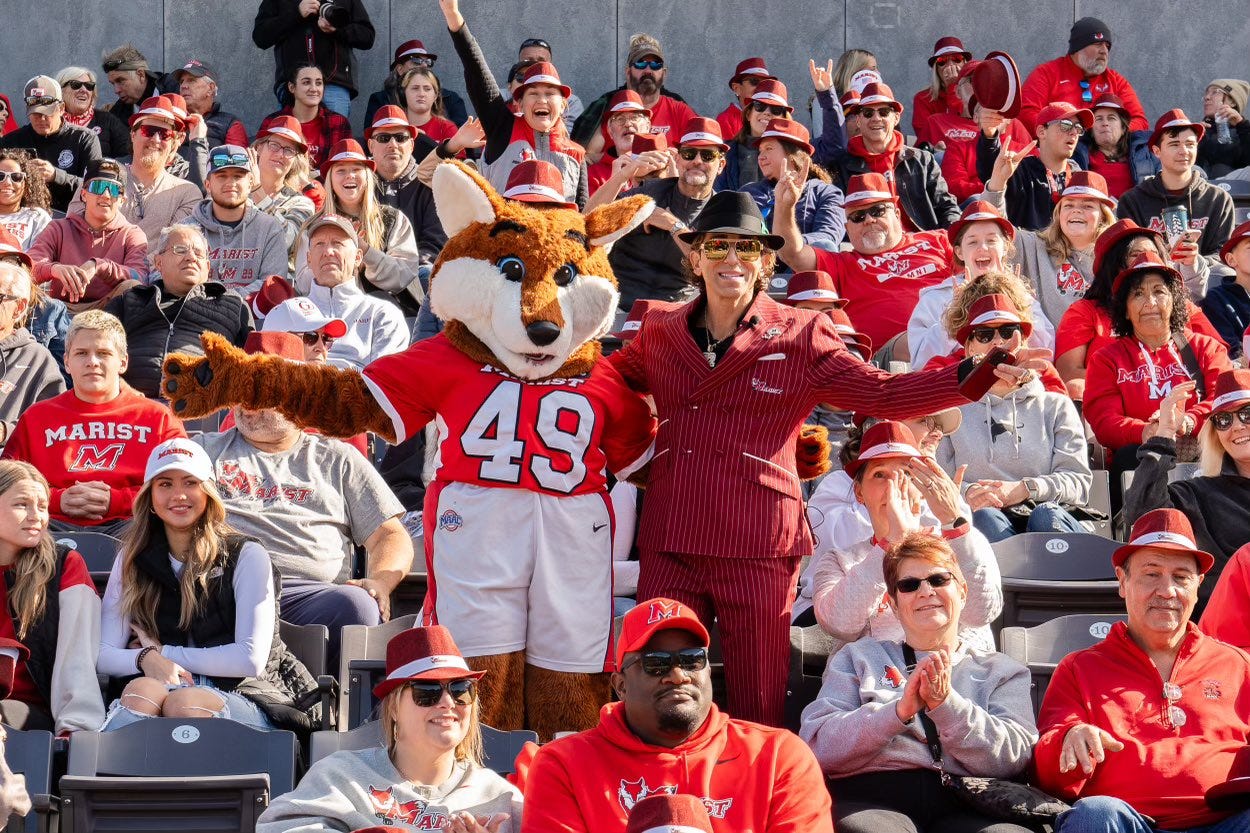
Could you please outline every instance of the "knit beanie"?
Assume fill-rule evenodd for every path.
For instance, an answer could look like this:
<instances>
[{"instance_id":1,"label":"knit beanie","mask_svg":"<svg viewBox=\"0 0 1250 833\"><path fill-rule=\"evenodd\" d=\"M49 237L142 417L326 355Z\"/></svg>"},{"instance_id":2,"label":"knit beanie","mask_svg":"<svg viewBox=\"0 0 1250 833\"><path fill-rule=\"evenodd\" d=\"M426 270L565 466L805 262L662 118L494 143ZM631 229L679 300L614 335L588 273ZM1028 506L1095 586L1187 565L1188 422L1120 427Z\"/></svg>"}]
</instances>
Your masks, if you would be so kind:
<instances>
[{"instance_id":1,"label":"knit beanie","mask_svg":"<svg viewBox=\"0 0 1250 833\"><path fill-rule=\"evenodd\" d=\"M1213 86L1223 90L1231 101L1234 108L1240 113L1245 114L1248 99L1250 99L1250 82L1237 79L1214 79L1208 86Z\"/></svg>"},{"instance_id":2,"label":"knit beanie","mask_svg":"<svg viewBox=\"0 0 1250 833\"><path fill-rule=\"evenodd\" d=\"M1099 19L1092 17L1085 17L1075 22L1070 30L1069 49L1068 54L1072 54L1093 43L1104 42L1110 47L1112 40L1112 35L1108 26Z\"/></svg>"}]
</instances>

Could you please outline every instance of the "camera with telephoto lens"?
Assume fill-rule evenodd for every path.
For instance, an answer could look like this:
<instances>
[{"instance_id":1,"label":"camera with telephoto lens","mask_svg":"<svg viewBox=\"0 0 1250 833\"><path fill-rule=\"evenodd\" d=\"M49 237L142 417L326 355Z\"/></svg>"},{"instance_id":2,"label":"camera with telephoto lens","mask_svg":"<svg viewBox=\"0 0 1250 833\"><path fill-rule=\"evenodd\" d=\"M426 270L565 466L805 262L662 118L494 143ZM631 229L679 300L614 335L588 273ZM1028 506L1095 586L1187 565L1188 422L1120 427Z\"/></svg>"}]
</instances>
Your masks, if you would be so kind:
<instances>
[{"instance_id":1,"label":"camera with telephoto lens","mask_svg":"<svg viewBox=\"0 0 1250 833\"><path fill-rule=\"evenodd\" d=\"M323 19L331 26L337 29L347 26L351 22L350 7L350 0L322 0L319 7L319 17Z\"/></svg>"}]
</instances>

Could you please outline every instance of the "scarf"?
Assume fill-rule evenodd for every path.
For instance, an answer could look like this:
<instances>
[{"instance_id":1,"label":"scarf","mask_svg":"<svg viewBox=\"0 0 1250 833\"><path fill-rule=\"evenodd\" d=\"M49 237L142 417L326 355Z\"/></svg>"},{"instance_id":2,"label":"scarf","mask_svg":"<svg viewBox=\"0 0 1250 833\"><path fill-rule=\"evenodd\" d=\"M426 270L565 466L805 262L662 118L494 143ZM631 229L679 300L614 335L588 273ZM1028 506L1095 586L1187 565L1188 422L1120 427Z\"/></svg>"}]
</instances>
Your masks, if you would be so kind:
<instances>
[{"instance_id":1,"label":"scarf","mask_svg":"<svg viewBox=\"0 0 1250 833\"><path fill-rule=\"evenodd\" d=\"M555 129L547 135L549 145L552 151L568 155L580 163L585 160L585 151L583 147L569 138L566 129L562 120L557 120ZM511 135L510 144L521 140L534 149L538 148L537 134L518 112L515 119Z\"/></svg>"}]
</instances>

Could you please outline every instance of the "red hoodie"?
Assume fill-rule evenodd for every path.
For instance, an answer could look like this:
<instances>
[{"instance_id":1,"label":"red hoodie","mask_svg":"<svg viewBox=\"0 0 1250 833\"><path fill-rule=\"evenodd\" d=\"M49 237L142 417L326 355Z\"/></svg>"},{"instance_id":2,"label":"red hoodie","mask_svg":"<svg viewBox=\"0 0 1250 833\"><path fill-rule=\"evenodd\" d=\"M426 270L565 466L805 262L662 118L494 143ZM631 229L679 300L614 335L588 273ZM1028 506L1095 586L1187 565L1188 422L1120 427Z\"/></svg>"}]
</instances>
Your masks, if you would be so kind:
<instances>
[{"instance_id":1,"label":"red hoodie","mask_svg":"<svg viewBox=\"0 0 1250 833\"><path fill-rule=\"evenodd\" d=\"M62 219L54 220L41 232L28 251L34 263L34 276L38 283L52 282L48 293L59 300L69 300L61 283L53 279L52 268L56 264L81 265L92 259L96 261L96 272L81 301L94 301L103 298L120 282L130 279L146 282L148 273L146 237L139 227L131 223L118 211L114 219L98 232L92 230L82 213L72 214Z\"/></svg>"},{"instance_id":2,"label":"red hoodie","mask_svg":"<svg viewBox=\"0 0 1250 833\"><path fill-rule=\"evenodd\" d=\"M1129 131L1150 130L1151 126L1145 116L1144 110L1133 87L1121 74L1109 68L1102 74L1086 79L1084 71L1073 61L1070 54L1039 65L1029 74L1021 89L1022 106L1018 117L1029 131L1035 131L1037 114L1050 102L1067 102L1078 108L1087 108L1102 95L1109 92L1120 98L1130 115ZM1087 101L1080 83L1087 80L1091 83Z\"/></svg>"},{"instance_id":3,"label":"red hoodie","mask_svg":"<svg viewBox=\"0 0 1250 833\"><path fill-rule=\"evenodd\" d=\"M3 101L8 114L2 130L3 135L16 131L19 127L18 120L13 110L11 102L8 95L0 94L0 100Z\"/></svg>"},{"instance_id":4,"label":"red hoodie","mask_svg":"<svg viewBox=\"0 0 1250 833\"><path fill-rule=\"evenodd\" d=\"M830 797L814 753L796 736L788 731L728 718L713 705L704 725L684 743L672 749L645 744L626 726L622 702L604 706L599 726L541 747L525 780L525 812L522 819L522 833L624 833L629 811L639 799L659 793L698 795L709 810L714 833L833 833Z\"/></svg>"},{"instance_id":5,"label":"red hoodie","mask_svg":"<svg viewBox=\"0 0 1250 833\"><path fill-rule=\"evenodd\" d=\"M1245 650L1250 650L1250 619L1246 615L1247 600L1250 600L1250 544L1246 544L1235 552L1221 571L1198 625L1203 632L1212 637Z\"/></svg>"},{"instance_id":6,"label":"red hoodie","mask_svg":"<svg viewBox=\"0 0 1250 833\"><path fill-rule=\"evenodd\" d=\"M1160 828L1179 830L1213 824L1230 814L1212 811L1204 802L1205 791L1231 777L1250 774L1239 759L1250 741L1250 655L1205 635L1190 622L1169 680L1182 691L1178 705L1188 717L1181 728L1169 728L1162 719L1167 705L1158 669L1131 637L1125 624L1119 621L1101 643L1069 655L1060 662L1045 693L1038 720L1041 736L1034 750L1037 783L1043 790L1066 800L1098 795L1114 796L1127 802L1137 811L1155 818ZM1126 746L1122 751L1110 752L1088 777L1080 767L1060 774L1058 759L1067 731L1082 722L1105 730Z\"/></svg>"},{"instance_id":7,"label":"red hoodie","mask_svg":"<svg viewBox=\"0 0 1250 833\"><path fill-rule=\"evenodd\" d=\"M934 146L945 139L932 129L930 120L934 115L945 113L959 117L963 110L963 104L956 91L957 84L952 84L940 94L937 101L932 100L928 87L916 93L913 99L912 116L912 125L917 143L928 143Z\"/></svg>"}]
</instances>

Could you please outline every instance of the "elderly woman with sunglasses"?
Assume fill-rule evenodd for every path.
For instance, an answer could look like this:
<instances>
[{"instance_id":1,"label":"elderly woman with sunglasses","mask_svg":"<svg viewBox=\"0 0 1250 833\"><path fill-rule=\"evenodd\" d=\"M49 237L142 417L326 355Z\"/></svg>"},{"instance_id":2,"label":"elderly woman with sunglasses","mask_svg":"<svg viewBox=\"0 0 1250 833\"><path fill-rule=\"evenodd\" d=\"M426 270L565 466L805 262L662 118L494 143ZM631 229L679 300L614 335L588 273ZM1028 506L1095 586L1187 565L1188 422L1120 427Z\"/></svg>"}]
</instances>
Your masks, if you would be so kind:
<instances>
[{"instance_id":1,"label":"elderly woman with sunglasses","mask_svg":"<svg viewBox=\"0 0 1250 833\"><path fill-rule=\"evenodd\" d=\"M1138 465L1131 487L1124 494L1124 514L1128 523L1157 508L1176 508L1185 514L1192 525L1198 547L1216 557L1215 568L1199 592L1200 606L1210 593L1214 605L1216 580L1221 570L1241 547L1250 541L1250 517L1245 509L1250 505L1250 369L1228 369L1217 376L1211 403L1212 411L1198 435L1200 476L1170 482L1170 474L1176 466L1178 430L1185 416L1181 401L1175 399L1171 408L1160 410L1157 432L1137 449Z\"/></svg>"},{"instance_id":2,"label":"elderly woman with sunglasses","mask_svg":"<svg viewBox=\"0 0 1250 833\"><path fill-rule=\"evenodd\" d=\"M835 826L839 833L878 833L882 830L955 833L1023 833L1027 828L977 815L942 784L941 773L997 778L1014 778L1027 767L1038 735L1031 702L1029 671L1018 662L967 639L963 630L969 587L950 541L922 531L899 536L880 562L875 579L883 589L884 604L898 623L894 635L866 637L841 649L829 662L818 698L803 711L800 735L813 750L827 778L834 799ZM935 737L936 750L926 739Z\"/></svg>"},{"instance_id":3,"label":"elderly woman with sunglasses","mask_svg":"<svg viewBox=\"0 0 1250 833\"><path fill-rule=\"evenodd\" d=\"M98 137L102 156L110 159L131 155L131 140L126 125L118 118L108 111L98 107L97 80L94 71L81 67L72 66L62 69L56 76L56 81L61 85L64 104L64 119L68 124L85 129Z\"/></svg>"},{"instance_id":4,"label":"elderly woman with sunglasses","mask_svg":"<svg viewBox=\"0 0 1250 833\"><path fill-rule=\"evenodd\" d=\"M446 627L434 625L400 632L387 643L386 678L374 687L374 695L380 699L380 744L360 750L340 751L313 764L294 791L276 798L258 820L257 833L302 833L306 831L375 829L384 825L397 830L444 830L450 833L514 833L520 830L522 797L515 787L482 765L482 746L476 683L486 672L471 672Z\"/></svg>"}]
</instances>

